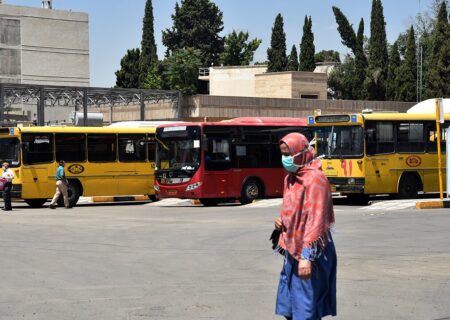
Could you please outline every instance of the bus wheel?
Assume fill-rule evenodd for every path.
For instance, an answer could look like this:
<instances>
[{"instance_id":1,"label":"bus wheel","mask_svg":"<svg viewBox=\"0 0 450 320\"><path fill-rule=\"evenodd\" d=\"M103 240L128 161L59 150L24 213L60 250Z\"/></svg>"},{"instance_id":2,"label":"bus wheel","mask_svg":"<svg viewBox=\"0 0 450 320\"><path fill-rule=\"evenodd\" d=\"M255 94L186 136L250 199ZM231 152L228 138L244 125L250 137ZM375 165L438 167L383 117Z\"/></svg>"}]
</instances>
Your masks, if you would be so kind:
<instances>
[{"instance_id":1,"label":"bus wheel","mask_svg":"<svg viewBox=\"0 0 450 320\"><path fill-rule=\"evenodd\" d=\"M156 195L148 195L148 198L153 202L155 202L159 201L159 198L156 197Z\"/></svg>"},{"instance_id":2,"label":"bus wheel","mask_svg":"<svg viewBox=\"0 0 450 320\"><path fill-rule=\"evenodd\" d=\"M44 205L47 200L48 199L24 199L24 200L30 207L35 208L40 208Z\"/></svg>"},{"instance_id":3,"label":"bus wheel","mask_svg":"<svg viewBox=\"0 0 450 320\"><path fill-rule=\"evenodd\" d=\"M250 179L248 180L247 180L242 189L240 201L243 205L250 203L254 200L262 197L263 193L262 187L260 183L256 180L254 179Z\"/></svg>"},{"instance_id":4,"label":"bus wheel","mask_svg":"<svg viewBox=\"0 0 450 320\"><path fill-rule=\"evenodd\" d=\"M219 199L211 198L202 198L204 199L199 199L200 203L205 206L208 207L213 206L217 206L219 202Z\"/></svg>"},{"instance_id":5,"label":"bus wheel","mask_svg":"<svg viewBox=\"0 0 450 320\"><path fill-rule=\"evenodd\" d=\"M412 174L404 174L400 180L398 194L399 198L404 199L416 198L421 186L420 187L420 182L416 176Z\"/></svg>"},{"instance_id":6,"label":"bus wheel","mask_svg":"<svg viewBox=\"0 0 450 320\"><path fill-rule=\"evenodd\" d=\"M69 206L74 207L78 201L80 196L80 188L77 182L73 181L74 180L69 180L68 190ZM62 193L61 196L58 198L57 203L60 206L64 206L64 201Z\"/></svg>"}]
</instances>

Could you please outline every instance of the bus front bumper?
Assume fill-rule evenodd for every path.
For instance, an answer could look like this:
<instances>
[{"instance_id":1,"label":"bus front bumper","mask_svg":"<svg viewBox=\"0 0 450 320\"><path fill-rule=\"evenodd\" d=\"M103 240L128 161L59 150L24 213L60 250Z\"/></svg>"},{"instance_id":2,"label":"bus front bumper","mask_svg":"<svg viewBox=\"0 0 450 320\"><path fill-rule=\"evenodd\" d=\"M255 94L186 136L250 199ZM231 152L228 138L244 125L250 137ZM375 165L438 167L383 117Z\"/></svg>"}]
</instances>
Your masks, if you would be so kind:
<instances>
[{"instance_id":1,"label":"bus front bumper","mask_svg":"<svg viewBox=\"0 0 450 320\"><path fill-rule=\"evenodd\" d=\"M198 186L194 183L189 183L181 185L162 185L158 183L157 186L155 183L155 189L157 197L161 199L168 198L194 199L201 198L202 193L201 182Z\"/></svg>"},{"instance_id":2,"label":"bus front bumper","mask_svg":"<svg viewBox=\"0 0 450 320\"><path fill-rule=\"evenodd\" d=\"M328 177L328 179L332 188L332 192L336 192L357 193L364 193L365 178L344 178Z\"/></svg>"}]
</instances>

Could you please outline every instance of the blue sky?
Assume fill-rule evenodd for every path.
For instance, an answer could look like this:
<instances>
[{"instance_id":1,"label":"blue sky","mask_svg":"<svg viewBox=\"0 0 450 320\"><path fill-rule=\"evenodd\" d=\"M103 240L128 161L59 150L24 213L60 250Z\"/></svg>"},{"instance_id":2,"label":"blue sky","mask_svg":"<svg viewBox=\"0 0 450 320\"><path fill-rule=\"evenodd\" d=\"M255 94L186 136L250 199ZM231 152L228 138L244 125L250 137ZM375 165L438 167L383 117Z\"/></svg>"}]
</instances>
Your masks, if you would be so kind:
<instances>
[{"instance_id":1,"label":"blue sky","mask_svg":"<svg viewBox=\"0 0 450 320\"><path fill-rule=\"evenodd\" d=\"M301 39L303 23L305 15L311 15L315 40L316 51L333 49L343 54L349 50L342 45L331 7L338 6L356 28L361 17L365 19L365 34L369 37L371 0L214 0L224 14L224 35L235 29L249 32L251 37L257 37L262 39L262 43L255 56L255 61L266 61L266 51L270 42L271 30L276 14L281 13L284 18L285 28L287 39L288 55L294 43L297 47L297 51ZM89 14L90 34L90 64L91 86L110 87L115 85L115 77L114 73L119 67L120 61L127 49L140 47L145 0L53 0L53 9L85 12ZM428 10L431 0L383 0L384 11L388 41L392 42L411 25L414 16L421 10ZM161 59L165 50L161 42L161 31L172 26L171 14L173 14L176 0L153 0L153 4L155 20L155 36L158 48L158 54ZM4 0L4 3L13 5L40 6L41 0Z\"/></svg>"}]
</instances>

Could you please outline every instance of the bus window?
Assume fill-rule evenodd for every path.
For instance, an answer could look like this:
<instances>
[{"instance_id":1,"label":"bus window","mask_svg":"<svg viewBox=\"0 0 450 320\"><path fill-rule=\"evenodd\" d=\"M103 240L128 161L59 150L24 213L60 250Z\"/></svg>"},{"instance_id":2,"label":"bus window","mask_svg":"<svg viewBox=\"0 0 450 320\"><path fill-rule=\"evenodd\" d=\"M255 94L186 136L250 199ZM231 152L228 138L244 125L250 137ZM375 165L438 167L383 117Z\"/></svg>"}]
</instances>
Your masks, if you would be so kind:
<instances>
[{"instance_id":1,"label":"bus window","mask_svg":"<svg viewBox=\"0 0 450 320\"><path fill-rule=\"evenodd\" d=\"M22 140L23 160L25 164L49 163L53 161L53 134L37 133L24 133L22 136Z\"/></svg>"},{"instance_id":2,"label":"bus window","mask_svg":"<svg viewBox=\"0 0 450 320\"><path fill-rule=\"evenodd\" d=\"M110 134L88 134L88 160L92 162L110 162L116 160L116 135Z\"/></svg>"},{"instance_id":3,"label":"bus window","mask_svg":"<svg viewBox=\"0 0 450 320\"><path fill-rule=\"evenodd\" d=\"M56 161L63 160L67 162L84 162L86 159L86 138L85 134L75 134L77 133L69 134L64 134L56 133L55 136L55 145Z\"/></svg>"},{"instance_id":4,"label":"bus window","mask_svg":"<svg viewBox=\"0 0 450 320\"><path fill-rule=\"evenodd\" d=\"M0 139L0 161L6 161L10 164L11 168L19 165L19 152L20 144L18 139L16 138L7 138L3 139Z\"/></svg>"},{"instance_id":5,"label":"bus window","mask_svg":"<svg viewBox=\"0 0 450 320\"><path fill-rule=\"evenodd\" d=\"M400 153L419 153L425 151L424 128L423 123L399 123L397 129L397 151Z\"/></svg>"},{"instance_id":6,"label":"bus window","mask_svg":"<svg viewBox=\"0 0 450 320\"><path fill-rule=\"evenodd\" d=\"M368 155L383 154L392 153L395 151L394 132L394 126L392 122L382 122L366 121L366 147Z\"/></svg>"},{"instance_id":7,"label":"bus window","mask_svg":"<svg viewBox=\"0 0 450 320\"><path fill-rule=\"evenodd\" d=\"M209 137L208 139L209 145L205 155L205 162L206 170L227 170L231 168L230 141L224 138L214 137Z\"/></svg>"},{"instance_id":8,"label":"bus window","mask_svg":"<svg viewBox=\"0 0 450 320\"><path fill-rule=\"evenodd\" d=\"M427 152L432 153L437 153L437 133L436 124L437 123L433 122L427 124L426 133L427 131L426 137L427 135ZM441 153L445 153L446 151L446 139L445 134L446 128L450 125L447 123L443 124L441 124Z\"/></svg>"},{"instance_id":9,"label":"bus window","mask_svg":"<svg viewBox=\"0 0 450 320\"><path fill-rule=\"evenodd\" d=\"M119 161L126 162L143 162L146 160L146 156L145 135L136 135L118 134L119 150Z\"/></svg>"},{"instance_id":10,"label":"bus window","mask_svg":"<svg viewBox=\"0 0 450 320\"><path fill-rule=\"evenodd\" d=\"M148 160L151 162L155 162L156 160L156 142L154 141L150 141L152 142L147 142L148 156Z\"/></svg>"}]
</instances>

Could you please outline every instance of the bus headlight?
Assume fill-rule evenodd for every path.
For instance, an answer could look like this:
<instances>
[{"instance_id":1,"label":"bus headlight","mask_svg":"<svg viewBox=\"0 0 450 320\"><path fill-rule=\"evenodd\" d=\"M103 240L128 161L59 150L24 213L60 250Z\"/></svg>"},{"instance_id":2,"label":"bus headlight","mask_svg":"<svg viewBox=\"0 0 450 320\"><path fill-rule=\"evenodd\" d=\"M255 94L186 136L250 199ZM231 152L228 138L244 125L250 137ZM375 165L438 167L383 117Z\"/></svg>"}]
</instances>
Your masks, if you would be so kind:
<instances>
[{"instance_id":1,"label":"bus headlight","mask_svg":"<svg viewBox=\"0 0 450 320\"><path fill-rule=\"evenodd\" d=\"M160 191L159 185L158 187L155 183L154 188L154 190L158 192Z\"/></svg>"},{"instance_id":2,"label":"bus headlight","mask_svg":"<svg viewBox=\"0 0 450 320\"><path fill-rule=\"evenodd\" d=\"M193 184L187 186L186 191L191 191L201 186L202 184L202 182L197 182Z\"/></svg>"}]
</instances>

